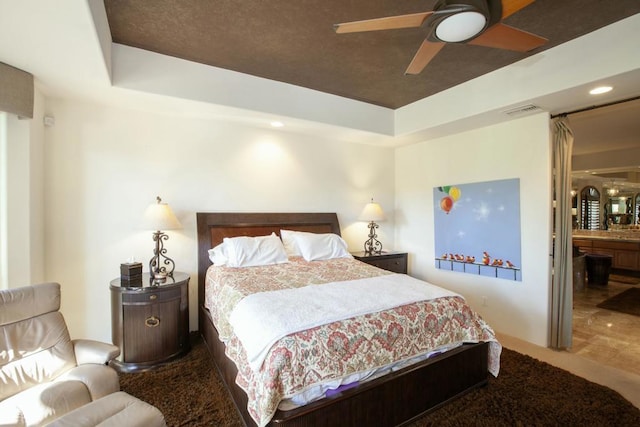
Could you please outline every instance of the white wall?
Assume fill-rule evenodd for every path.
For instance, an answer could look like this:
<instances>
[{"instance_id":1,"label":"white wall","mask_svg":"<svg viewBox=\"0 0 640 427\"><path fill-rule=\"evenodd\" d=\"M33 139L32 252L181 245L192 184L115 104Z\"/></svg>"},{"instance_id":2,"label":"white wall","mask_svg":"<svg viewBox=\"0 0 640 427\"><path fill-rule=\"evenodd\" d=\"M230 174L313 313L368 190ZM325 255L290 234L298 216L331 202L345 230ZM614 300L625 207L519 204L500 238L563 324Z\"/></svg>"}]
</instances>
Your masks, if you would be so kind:
<instances>
[{"instance_id":1,"label":"white wall","mask_svg":"<svg viewBox=\"0 0 640 427\"><path fill-rule=\"evenodd\" d=\"M400 148L396 152L396 206L395 241L397 246L410 253L410 274L461 293L495 330L544 346L548 345L551 228L550 211L551 177L549 119L547 113L532 116ZM504 179L520 178L521 215L522 282L484 277L435 269L432 187ZM486 306L482 305L486 296Z\"/></svg>"},{"instance_id":2,"label":"white wall","mask_svg":"<svg viewBox=\"0 0 640 427\"><path fill-rule=\"evenodd\" d=\"M168 202L185 229L166 233L170 236L165 245L178 270L190 273L190 326L197 330L197 252L195 211L272 211L337 212L344 236L352 250L359 250L367 235L366 223L355 221L364 206L372 196L388 211L388 222L381 223L380 236L386 248L393 248L394 149L340 142L268 129L252 128L236 124L172 115L163 115L57 99L47 100L46 114L55 117L56 125L45 129L46 277L62 284L62 310L70 326L72 336L111 341L109 281L119 276L119 264L132 255L146 266L154 248L150 232L142 228L141 220L146 207L158 195Z\"/></svg>"}]
</instances>

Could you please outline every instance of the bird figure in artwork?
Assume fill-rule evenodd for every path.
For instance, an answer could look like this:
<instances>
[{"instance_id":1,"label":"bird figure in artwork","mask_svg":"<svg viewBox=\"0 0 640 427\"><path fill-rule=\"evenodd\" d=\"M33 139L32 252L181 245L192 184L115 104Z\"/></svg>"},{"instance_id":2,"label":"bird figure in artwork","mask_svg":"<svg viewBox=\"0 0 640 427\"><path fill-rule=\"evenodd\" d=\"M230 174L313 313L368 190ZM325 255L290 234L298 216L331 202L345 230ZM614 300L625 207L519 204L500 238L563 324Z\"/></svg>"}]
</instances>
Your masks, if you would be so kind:
<instances>
[{"instance_id":1,"label":"bird figure in artwork","mask_svg":"<svg viewBox=\"0 0 640 427\"><path fill-rule=\"evenodd\" d=\"M443 260L447 260L448 256L446 253L441 256L441 257Z\"/></svg>"},{"instance_id":2,"label":"bird figure in artwork","mask_svg":"<svg viewBox=\"0 0 640 427\"><path fill-rule=\"evenodd\" d=\"M513 263L508 260L506 260L506 264L508 268L513 268L516 266Z\"/></svg>"},{"instance_id":3,"label":"bird figure in artwork","mask_svg":"<svg viewBox=\"0 0 640 427\"><path fill-rule=\"evenodd\" d=\"M466 258L466 262L469 263L474 263L475 261L475 256L467 256Z\"/></svg>"},{"instance_id":4,"label":"bird figure in artwork","mask_svg":"<svg viewBox=\"0 0 640 427\"><path fill-rule=\"evenodd\" d=\"M493 266L499 266L499 261L498 259L494 259L492 263L490 264Z\"/></svg>"},{"instance_id":5,"label":"bird figure in artwork","mask_svg":"<svg viewBox=\"0 0 640 427\"><path fill-rule=\"evenodd\" d=\"M489 265L491 260L490 256L489 255L485 250L483 253L482 263L485 265Z\"/></svg>"}]
</instances>

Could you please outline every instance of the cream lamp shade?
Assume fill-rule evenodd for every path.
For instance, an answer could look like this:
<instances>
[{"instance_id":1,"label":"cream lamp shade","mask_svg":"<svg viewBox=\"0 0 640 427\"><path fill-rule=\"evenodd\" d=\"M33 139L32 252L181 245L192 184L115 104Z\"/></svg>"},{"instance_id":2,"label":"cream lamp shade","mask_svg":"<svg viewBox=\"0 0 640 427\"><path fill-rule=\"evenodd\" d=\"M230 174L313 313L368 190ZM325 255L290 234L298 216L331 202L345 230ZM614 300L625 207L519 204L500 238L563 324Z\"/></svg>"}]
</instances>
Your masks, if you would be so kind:
<instances>
[{"instance_id":1,"label":"cream lamp shade","mask_svg":"<svg viewBox=\"0 0 640 427\"><path fill-rule=\"evenodd\" d=\"M156 230L171 230L180 229L183 227L167 203L163 203L159 196L156 202L148 206L144 214L145 225L147 229Z\"/></svg>"},{"instance_id":2,"label":"cream lamp shade","mask_svg":"<svg viewBox=\"0 0 640 427\"><path fill-rule=\"evenodd\" d=\"M383 211L380 205L372 201L366 204L359 217L357 218L361 221L370 221L377 222L385 220L385 216Z\"/></svg>"}]
</instances>

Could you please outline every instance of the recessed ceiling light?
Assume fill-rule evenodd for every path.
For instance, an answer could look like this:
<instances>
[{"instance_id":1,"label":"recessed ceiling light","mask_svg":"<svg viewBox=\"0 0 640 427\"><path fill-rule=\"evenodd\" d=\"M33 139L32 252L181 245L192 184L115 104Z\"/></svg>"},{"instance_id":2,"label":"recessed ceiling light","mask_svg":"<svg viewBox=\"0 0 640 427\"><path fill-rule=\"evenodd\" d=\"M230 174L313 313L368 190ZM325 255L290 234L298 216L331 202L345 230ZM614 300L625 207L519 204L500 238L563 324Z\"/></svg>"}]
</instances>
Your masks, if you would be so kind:
<instances>
[{"instance_id":1,"label":"recessed ceiling light","mask_svg":"<svg viewBox=\"0 0 640 427\"><path fill-rule=\"evenodd\" d=\"M600 86L602 87L597 87L589 91L590 94L594 95L603 94L608 92L612 90L612 87L610 86Z\"/></svg>"},{"instance_id":2,"label":"recessed ceiling light","mask_svg":"<svg viewBox=\"0 0 640 427\"><path fill-rule=\"evenodd\" d=\"M271 124L272 128L273 127L279 128L284 126L284 124L282 122L278 121L272 121Z\"/></svg>"}]
</instances>

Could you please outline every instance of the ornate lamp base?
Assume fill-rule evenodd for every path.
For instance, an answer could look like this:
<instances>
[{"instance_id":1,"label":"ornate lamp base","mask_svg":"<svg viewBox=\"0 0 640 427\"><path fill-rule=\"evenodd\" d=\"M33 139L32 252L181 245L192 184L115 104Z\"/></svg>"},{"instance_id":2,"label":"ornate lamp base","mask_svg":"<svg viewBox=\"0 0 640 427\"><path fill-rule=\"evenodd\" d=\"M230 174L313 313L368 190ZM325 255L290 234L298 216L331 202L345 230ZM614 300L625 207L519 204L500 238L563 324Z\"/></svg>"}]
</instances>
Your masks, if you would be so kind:
<instances>
[{"instance_id":1,"label":"ornate lamp base","mask_svg":"<svg viewBox=\"0 0 640 427\"><path fill-rule=\"evenodd\" d=\"M153 240L155 243L154 256L150 259L149 266L150 276L155 279L160 279L172 276L175 266L174 261L166 256L167 251L164 247L163 240L168 240L169 236L160 231L153 232Z\"/></svg>"},{"instance_id":2,"label":"ornate lamp base","mask_svg":"<svg viewBox=\"0 0 640 427\"><path fill-rule=\"evenodd\" d=\"M375 229L379 227L374 221L371 221L368 226L370 231L369 230L368 240L365 241L364 246L365 254L371 255L372 254L380 254L382 250L382 244L377 239L377 235Z\"/></svg>"}]
</instances>

